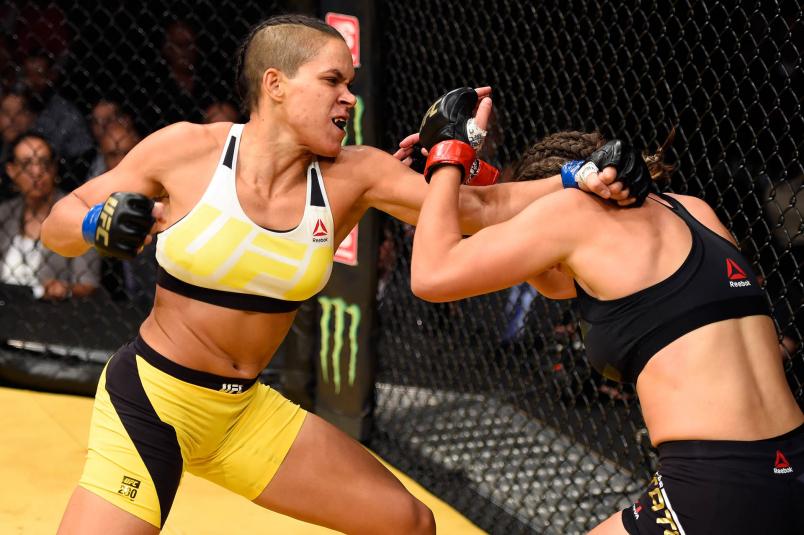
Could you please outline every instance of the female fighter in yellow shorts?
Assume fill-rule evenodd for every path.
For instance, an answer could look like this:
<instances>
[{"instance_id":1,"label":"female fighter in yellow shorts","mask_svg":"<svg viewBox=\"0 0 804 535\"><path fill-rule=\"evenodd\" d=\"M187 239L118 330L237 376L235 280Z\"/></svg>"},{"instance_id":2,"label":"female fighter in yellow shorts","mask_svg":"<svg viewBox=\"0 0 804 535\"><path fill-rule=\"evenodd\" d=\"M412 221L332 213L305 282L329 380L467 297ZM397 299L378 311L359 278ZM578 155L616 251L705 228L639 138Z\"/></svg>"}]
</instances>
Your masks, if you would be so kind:
<instances>
[{"instance_id":1,"label":"female fighter in yellow shorts","mask_svg":"<svg viewBox=\"0 0 804 535\"><path fill-rule=\"evenodd\" d=\"M131 258L157 232L158 284L153 308L139 330L139 336L112 356L98 386L84 471L63 518L59 533L96 534L147 534L157 532L165 522L184 470L223 486L266 508L348 533L433 533L433 514L359 444L323 420L304 411L256 380L289 330L299 304L323 288L330 274L334 250L370 206L414 224L427 189L423 178L386 153L365 146L341 148L346 123L356 98L348 88L355 75L350 52L339 32L315 19L293 15L272 18L255 27L241 50L240 72L251 117L245 125L226 123L203 125L176 123L153 134L136 146L115 169L85 184L59 202L43 225L42 242L64 256L78 256L92 246L105 253ZM511 216L533 199L562 187L559 176L543 183L509 184L465 190L461 211L465 233ZM593 190L621 199L626 193L616 184L594 183ZM477 124L482 128L490 110L488 102L478 111Z\"/></svg>"}]
</instances>

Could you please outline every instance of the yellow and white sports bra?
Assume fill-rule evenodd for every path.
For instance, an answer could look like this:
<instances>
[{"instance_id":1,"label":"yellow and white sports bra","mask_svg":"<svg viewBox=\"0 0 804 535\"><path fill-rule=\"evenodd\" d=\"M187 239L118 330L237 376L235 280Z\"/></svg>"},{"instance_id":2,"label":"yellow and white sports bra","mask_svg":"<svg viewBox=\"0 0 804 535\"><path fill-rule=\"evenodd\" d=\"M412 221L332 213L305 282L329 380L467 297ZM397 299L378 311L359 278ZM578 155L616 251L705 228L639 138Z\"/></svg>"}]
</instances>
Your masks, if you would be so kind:
<instances>
[{"instance_id":1,"label":"yellow and white sports bra","mask_svg":"<svg viewBox=\"0 0 804 535\"><path fill-rule=\"evenodd\" d=\"M226 146L209 185L198 203L187 215L159 234L156 247L156 259L159 265L157 284L169 290L194 299L225 307L254 312L287 312L295 310L306 300L321 290L329 280L333 259L333 220L318 162L314 160L307 169L307 193L304 214L298 226L288 231L276 231L260 227L245 214L237 198L235 177L238 150L244 124L235 124L231 128Z\"/></svg>"}]
</instances>

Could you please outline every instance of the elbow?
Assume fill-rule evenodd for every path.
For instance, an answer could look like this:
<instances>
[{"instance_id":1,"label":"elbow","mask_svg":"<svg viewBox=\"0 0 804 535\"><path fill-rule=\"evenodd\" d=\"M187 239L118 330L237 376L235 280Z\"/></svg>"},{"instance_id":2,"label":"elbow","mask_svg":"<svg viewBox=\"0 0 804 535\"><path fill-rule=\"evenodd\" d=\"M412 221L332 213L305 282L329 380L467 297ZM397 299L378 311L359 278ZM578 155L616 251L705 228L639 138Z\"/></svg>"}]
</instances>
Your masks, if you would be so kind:
<instances>
[{"instance_id":1,"label":"elbow","mask_svg":"<svg viewBox=\"0 0 804 535\"><path fill-rule=\"evenodd\" d=\"M415 296L425 301L437 303L448 301L438 290L436 286L421 282L417 283L413 282L412 285L412 290Z\"/></svg>"},{"instance_id":2,"label":"elbow","mask_svg":"<svg viewBox=\"0 0 804 535\"><path fill-rule=\"evenodd\" d=\"M421 265L413 264L411 270L411 290L415 296L423 300L431 302L442 302L445 300L443 295L440 291L441 286L438 282L435 270L422 268Z\"/></svg>"},{"instance_id":3,"label":"elbow","mask_svg":"<svg viewBox=\"0 0 804 535\"><path fill-rule=\"evenodd\" d=\"M52 210L51 213L43 222L40 231L40 242L47 249L65 257L74 257L79 256L88 250L86 244L82 241L78 246L72 245L69 241L65 240L63 225L59 224L58 220L54 218Z\"/></svg>"},{"instance_id":4,"label":"elbow","mask_svg":"<svg viewBox=\"0 0 804 535\"><path fill-rule=\"evenodd\" d=\"M40 231L40 240L43 246L50 250L59 253L55 248L56 245L53 240L53 234L52 230L53 225L51 216L47 216L42 223Z\"/></svg>"}]
</instances>

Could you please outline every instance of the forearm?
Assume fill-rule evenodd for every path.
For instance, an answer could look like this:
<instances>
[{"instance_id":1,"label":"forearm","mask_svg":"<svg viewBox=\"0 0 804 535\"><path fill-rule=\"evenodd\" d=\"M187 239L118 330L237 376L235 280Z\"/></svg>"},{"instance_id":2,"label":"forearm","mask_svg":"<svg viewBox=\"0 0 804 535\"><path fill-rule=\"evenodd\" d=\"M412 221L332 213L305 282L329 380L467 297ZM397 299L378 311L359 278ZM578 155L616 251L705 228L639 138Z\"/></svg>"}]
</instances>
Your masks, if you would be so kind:
<instances>
[{"instance_id":1,"label":"forearm","mask_svg":"<svg viewBox=\"0 0 804 535\"><path fill-rule=\"evenodd\" d=\"M41 240L44 246L60 255L67 257L75 257L84 254L90 247L83 238L81 230L83 220L89 208L75 195L69 194L56 203L42 225Z\"/></svg>"},{"instance_id":2,"label":"forearm","mask_svg":"<svg viewBox=\"0 0 804 535\"><path fill-rule=\"evenodd\" d=\"M483 228L509 219L518 213L537 199L562 189L560 174L545 179L505 183L483 187L461 187L459 201L460 230L464 235L473 234Z\"/></svg>"},{"instance_id":3,"label":"forearm","mask_svg":"<svg viewBox=\"0 0 804 535\"><path fill-rule=\"evenodd\" d=\"M433 177L419 217L414 240L411 270L411 281L416 295L425 296L430 294L428 288L438 285L438 273L442 273L446 257L451 249L461 241L462 233L458 219L459 210L458 191L460 180L460 170L456 167L448 166L437 170Z\"/></svg>"}]
</instances>

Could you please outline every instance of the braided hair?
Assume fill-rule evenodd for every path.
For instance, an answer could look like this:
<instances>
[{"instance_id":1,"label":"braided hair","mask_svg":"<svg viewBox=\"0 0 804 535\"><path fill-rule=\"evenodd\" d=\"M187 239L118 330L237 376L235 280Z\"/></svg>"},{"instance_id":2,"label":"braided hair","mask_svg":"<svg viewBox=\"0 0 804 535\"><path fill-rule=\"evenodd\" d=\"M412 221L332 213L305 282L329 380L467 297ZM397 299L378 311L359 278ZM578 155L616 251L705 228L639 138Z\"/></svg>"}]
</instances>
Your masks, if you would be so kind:
<instances>
[{"instance_id":1,"label":"braided hair","mask_svg":"<svg viewBox=\"0 0 804 535\"><path fill-rule=\"evenodd\" d=\"M571 160L585 160L596 150L606 143L606 139L598 132L563 131L551 134L537 141L528 148L513 168L513 177L514 181L532 180L546 178L560 173L562 165ZM653 155L643 155L653 180L668 180L675 166L664 163L663 158L666 151L672 143L675 135L675 129L673 128L662 146Z\"/></svg>"}]
</instances>

